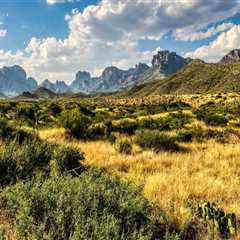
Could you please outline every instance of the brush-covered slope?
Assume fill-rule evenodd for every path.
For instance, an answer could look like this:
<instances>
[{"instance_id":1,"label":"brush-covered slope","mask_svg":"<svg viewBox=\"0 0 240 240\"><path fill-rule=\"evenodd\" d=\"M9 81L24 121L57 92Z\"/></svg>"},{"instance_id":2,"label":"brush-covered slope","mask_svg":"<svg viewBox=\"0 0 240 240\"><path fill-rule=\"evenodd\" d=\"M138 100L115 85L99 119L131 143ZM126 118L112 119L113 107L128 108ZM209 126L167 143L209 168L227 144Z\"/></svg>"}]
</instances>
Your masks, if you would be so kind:
<instances>
[{"instance_id":1,"label":"brush-covered slope","mask_svg":"<svg viewBox=\"0 0 240 240\"><path fill-rule=\"evenodd\" d=\"M123 93L123 95L132 96L142 96L162 94L189 94L200 93L223 92L240 92L240 63L226 64L213 64L202 62L204 61L196 60L191 63L175 74L163 79L160 78L150 83L147 83L137 87L133 88L127 92Z\"/></svg>"}]
</instances>

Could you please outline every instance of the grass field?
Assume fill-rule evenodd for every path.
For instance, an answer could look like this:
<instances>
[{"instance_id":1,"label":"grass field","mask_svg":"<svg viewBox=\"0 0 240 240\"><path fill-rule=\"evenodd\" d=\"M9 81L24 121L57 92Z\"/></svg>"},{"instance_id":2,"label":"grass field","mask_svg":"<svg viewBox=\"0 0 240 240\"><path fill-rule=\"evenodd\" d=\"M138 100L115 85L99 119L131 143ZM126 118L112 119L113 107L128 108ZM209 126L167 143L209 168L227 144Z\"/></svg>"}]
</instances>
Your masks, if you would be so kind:
<instances>
[{"instance_id":1,"label":"grass field","mask_svg":"<svg viewBox=\"0 0 240 240\"><path fill-rule=\"evenodd\" d=\"M83 152L84 158L81 162L85 167L95 167L102 170L110 176L116 176L128 183L133 183L136 187L140 187L142 195L155 207L161 209L174 227L174 231L180 234L190 222L195 221L202 223L202 221L193 214L193 207L199 203L208 201L215 204L227 213L234 213L239 220L240 216L240 190L239 186L240 180L239 144L240 138L240 97L236 94L217 94L213 95L174 96L159 97L155 96L144 99L90 99L69 103L65 100L60 100L52 105L44 102L34 103L18 103L25 109L24 116L13 117L13 113L18 106L12 103L2 102L2 109L7 106L8 110L2 111L2 118L11 124L17 122L22 130L31 133L34 126L34 131L42 140L63 146L69 146ZM32 124L29 110L33 105L39 115L38 126ZM200 239L217 239L221 237L217 234L212 237L211 226ZM72 129L75 124L84 122L84 126ZM1 218L6 222L2 209ZM2 140L2 149L5 145L4 139ZM109 139L114 135L114 141ZM77 136L70 136L76 132ZM74 121L69 124L72 117ZM80 114L75 109L80 109ZM80 122L77 117L82 117ZM9 227L10 231L16 231Z\"/></svg>"}]
</instances>

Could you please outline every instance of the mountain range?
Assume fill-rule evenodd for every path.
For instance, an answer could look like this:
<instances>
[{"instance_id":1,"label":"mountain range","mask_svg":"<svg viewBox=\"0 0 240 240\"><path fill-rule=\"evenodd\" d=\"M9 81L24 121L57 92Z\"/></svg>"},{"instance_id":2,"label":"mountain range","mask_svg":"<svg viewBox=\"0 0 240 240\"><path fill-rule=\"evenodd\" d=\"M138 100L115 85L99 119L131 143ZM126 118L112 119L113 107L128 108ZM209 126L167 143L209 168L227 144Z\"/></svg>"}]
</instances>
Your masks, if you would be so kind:
<instances>
[{"instance_id":1,"label":"mountain range","mask_svg":"<svg viewBox=\"0 0 240 240\"><path fill-rule=\"evenodd\" d=\"M4 73L2 78L0 74L0 92L5 95L17 95L28 91L32 91L38 87L43 87L55 93L59 94L68 92L72 92L76 93L80 92L88 94L93 93L104 93L118 91L122 89L130 88L148 81L154 76L161 78L165 77L177 71L185 65L189 63L189 59L185 59L173 52L165 51L160 51L155 55L153 56L151 68L147 64L141 63L137 64L136 66L127 70L123 70L114 66L106 67L99 77L91 77L90 73L86 71L78 71L74 80L69 86L63 81L57 81L54 83L47 80L43 81L39 86L35 80L31 78L26 78L26 73L20 66L7 67L9 68L3 67L0 71Z\"/></svg>"},{"instance_id":2,"label":"mountain range","mask_svg":"<svg viewBox=\"0 0 240 240\"><path fill-rule=\"evenodd\" d=\"M203 61L184 58L178 55L174 52L164 51L160 51L152 57L152 65L150 68L147 64L139 63L134 67L127 70L122 70L114 66L105 68L100 77L91 77L90 73L86 71L78 71L72 83L68 85L63 81L57 81L54 83L47 80L38 85L35 79L26 76L26 72L19 66L7 67L0 68L0 97L11 95L18 95L24 92L23 96L36 96L53 97L58 94L69 93L81 93L85 94L118 92L122 91L122 95L131 96L144 96L154 94L170 94L174 93L181 94L187 94L225 91L240 91L240 50L234 49L225 56L217 63L207 63Z\"/></svg>"}]
</instances>

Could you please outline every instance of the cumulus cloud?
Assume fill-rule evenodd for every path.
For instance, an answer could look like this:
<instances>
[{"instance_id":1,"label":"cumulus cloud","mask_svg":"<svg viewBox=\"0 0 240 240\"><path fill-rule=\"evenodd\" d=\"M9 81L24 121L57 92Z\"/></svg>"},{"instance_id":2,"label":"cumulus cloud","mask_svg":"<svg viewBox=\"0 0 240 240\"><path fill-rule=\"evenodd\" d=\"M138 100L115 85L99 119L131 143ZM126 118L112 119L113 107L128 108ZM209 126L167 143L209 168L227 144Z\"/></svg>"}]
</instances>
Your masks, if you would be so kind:
<instances>
[{"instance_id":1,"label":"cumulus cloud","mask_svg":"<svg viewBox=\"0 0 240 240\"><path fill-rule=\"evenodd\" d=\"M196 49L195 51L188 53L184 56L194 58L199 58L209 62L216 62L218 61L231 50L236 48L240 48L240 25L236 25L226 32L221 33L217 38L209 44L207 45L202 46Z\"/></svg>"},{"instance_id":2,"label":"cumulus cloud","mask_svg":"<svg viewBox=\"0 0 240 240\"><path fill-rule=\"evenodd\" d=\"M203 39L209 38L211 37L227 30L234 26L234 24L230 23L225 23L209 28L205 31L195 31L193 27L189 27L180 29L177 29L174 33L174 35L177 40L190 41L202 40Z\"/></svg>"},{"instance_id":3,"label":"cumulus cloud","mask_svg":"<svg viewBox=\"0 0 240 240\"><path fill-rule=\"evenodd\" d=\"M99 4L87 6L81 13L75 10L65 17L69 27L69 36L65 39L59 40L55 38L49 38L39 39L33 38L25 49L16 53L10 52L2 52L0 55L0 65L13 63L14 64L21 64L28 72L39 80L43 80L46 76L52 80L61 79L69 81L73 79L75 72L82 69L90 71L96 74L105 67L113 64L119 67L127 68L141 61L146 62L151 60L152 51L140 52L137 43L142 39L152 39L159 40L166 33L170 31L176 31L187 28L198 29L209 24L226 18L234 14L240 10L240 2L237 0L226 1L186 0L148 0L102 0ZM50 4L66 1L67 0L46 0ZM210 32L217 31L216 29Z\"/></svg>"}]
</instances>

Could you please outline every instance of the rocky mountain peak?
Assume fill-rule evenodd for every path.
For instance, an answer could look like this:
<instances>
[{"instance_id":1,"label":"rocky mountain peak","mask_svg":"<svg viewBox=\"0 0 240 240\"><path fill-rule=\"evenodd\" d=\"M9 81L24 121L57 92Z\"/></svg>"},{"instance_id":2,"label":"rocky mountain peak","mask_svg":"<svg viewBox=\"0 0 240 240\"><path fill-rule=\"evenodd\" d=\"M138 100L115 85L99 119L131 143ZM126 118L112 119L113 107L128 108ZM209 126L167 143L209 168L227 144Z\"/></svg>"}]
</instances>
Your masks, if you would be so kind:
<instances>
[{"instance_id":1,"label":"rocky mountain peak","mask_svg":"<svg viewBox=\"0 0 240 240\"><path fill-rule=\"evenodd\" d=\"M86 71L79 71L78 73L77 71L76 78L76 79L87 80L89 80L91 77L90 73Z\"/></svg>"},{"instance_id":2,"label":"rocky mountain peak","mask_svg":"<svg viewBox=\"0 0 240 240\"><path fill-rule=\"evenodd\" d=\"M6 95L16 95L21 93L25 91L30 91L36 87L37 83L35 79L31 78L27 78L27 74L23 68L17 65L12 66L0 68L0 92L1 92Z\"/></svg>"},{"instance_id":3,"label":"rocky mountain peak","mask_svg":"<svg viewBox=\"0 0 240 240\"><path fill-rule=\"evenodd\" d=\"M167 50L162 50L164 51L158 51L158 53L157 54L153 56L152 63L152 67L155 68L159 68L161 74L167 75L172 74L176 72L190 61L178 55L174 52L171 52Z\"/></svg>"},{"instance_id":4,"label":"rocky mountain peak","mask_svg":"<svg viewBox=\"0 0 240 240\"><path fill-rule=\"evenodd\" d=\"M230 63L235 63L240 62L240 49L235 49L231 51L220 60L219 63L225 64Z\"/></svg>"}]
</instances>

